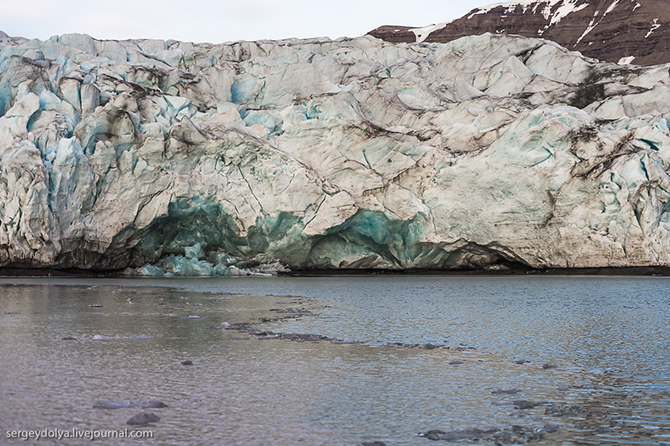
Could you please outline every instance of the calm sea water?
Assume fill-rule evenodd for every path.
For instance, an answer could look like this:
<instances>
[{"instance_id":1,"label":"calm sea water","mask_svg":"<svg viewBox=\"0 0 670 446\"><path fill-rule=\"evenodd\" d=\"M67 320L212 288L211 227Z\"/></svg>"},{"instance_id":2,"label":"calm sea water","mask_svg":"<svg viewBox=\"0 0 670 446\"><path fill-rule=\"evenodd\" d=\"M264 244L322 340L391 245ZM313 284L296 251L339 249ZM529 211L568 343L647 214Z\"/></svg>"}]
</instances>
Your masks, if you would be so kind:
<instances>
[{"instance_id":1,"label":"calm sea water","mask_svg":"<svg viewBox=\"0 0 670 446\"><path fill-rule=\"evenodd\" d=\"M535 444L564 445L599 444L670 444L670 278L368 276L364 277L247 278L198 280L4 279L0 282L0 444L7 442L5 431L24 429L124 429L128 418L147 410L162 418L150 427L154 440L132 440L131 444L316 445L355 445L365 441L382 441L389 445L427 445L435 443L415 434L433 429L448 431L494 426L500 429L538 428L552 422L560 428ZM298 342L221 329L223 323L250 322L252 328L281 333L310 333L362 343ZM156 409L123 408L114 410L94 408L96 401L161 401L169 407ZM264 324L259 318L291 317L297 309L309 311L313 314ZM531 409L514 408L516 399L539 404ZM428 349L415 346L430 343L452 348ZM129 440L105 439L104 444L129 444ZM519 389L518 394L500 393L496 389ZM466 441L461 444L493 444L489 441ZM85 444L80 440L59 443Z\"/></svg>"}]
</instances>

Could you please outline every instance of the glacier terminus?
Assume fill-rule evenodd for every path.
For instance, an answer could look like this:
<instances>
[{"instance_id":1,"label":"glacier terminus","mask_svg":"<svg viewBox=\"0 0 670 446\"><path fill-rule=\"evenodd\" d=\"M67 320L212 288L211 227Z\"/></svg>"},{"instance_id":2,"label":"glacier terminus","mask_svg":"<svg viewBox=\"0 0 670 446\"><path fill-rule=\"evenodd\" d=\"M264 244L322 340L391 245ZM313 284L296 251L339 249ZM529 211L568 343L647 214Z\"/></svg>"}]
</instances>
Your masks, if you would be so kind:
<instances>
[{"instance_id":1,"label":"glacier terminus","mask_svg":"<svg viewBox=\"0 0 670 446\"><path fill-rule=\"evenodd\" d=\"M7 37L0 40L0 267L124 270L141 275L236 275L282 270L338 269L431 270L529 268L533 269L670 266L670 73L668 65L646 67L598 62L542 39L486 34L461 38L448 43L389 43L372 37L198 44L155 40L103 41L72 33L42 41Z\"/></svg>"}]
</instances>

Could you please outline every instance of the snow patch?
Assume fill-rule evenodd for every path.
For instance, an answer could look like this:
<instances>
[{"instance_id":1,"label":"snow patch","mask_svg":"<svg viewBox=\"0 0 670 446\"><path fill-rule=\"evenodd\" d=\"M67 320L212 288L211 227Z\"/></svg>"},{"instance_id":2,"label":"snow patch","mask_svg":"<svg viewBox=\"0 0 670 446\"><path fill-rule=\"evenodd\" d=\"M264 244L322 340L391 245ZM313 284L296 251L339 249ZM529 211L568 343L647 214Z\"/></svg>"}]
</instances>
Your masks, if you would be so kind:
<instances>
[{"instance_id":1,"label":"snow patch","mask_svg":"<svg viewBox=\"0 0 670 446\"><path fill-rule=\"evenodd\" d=\"M575 46L577 45L603 20L607 14L613 11L619 3L620 0L615 0L606 10L600 19L594 24L595 21L600 11L598 10L595 11L594 16L585 30L581 36L577 40L574 45Z\"/></svg>"},{"instance_id":2,"label":"snow patch","mask_svg":"<svg viewBox=\"0 0 670 446\"><path fill-rule=\"evenodd\" d=\"M637 1L635 7L634 5L633 11L634 11L642 5L638 2ZM633 1L635 0L631 0Z\"/></svg>"},{"instance_id":3,"label":"snow patch","mask_svg":"<svg viewBox=\"0 0 670 446\"><path fill-rule=\"evenodd\" d=\"M503 7L505 14L512 12L518 7L522 8L524 14L532 5L532 13L536 14L541 7L540 12L549 23L542 29L537 32L541 36L548 28L557 24L568 15L582 10L588 6L588 2L577 5L584 0L515 0L515 1L493 4L479 9L467 17L469 19L478 14L485 14L498 7ZM614 0L617 4L619 0Z\"/></svg>"},{"instance_id":4,"label":"snow patch","mask_svg":"<svg viewBox=\"0 0 670 446\"><path fill-rule=\"evenodd\" d=\"M410 29L410 31L414 33L416 37L416 43L424 42L427 37L433 32L442 29L449 23L452 21L442 22L444 23L435 24L420 28Z\"/></svg>"},{"instance_id":5,"label":"snow patch","mask_svg":"<svg viewBox=\"0 0 670 446\"><path fill-rule=\"evenodd\" d=\"M580 11L588 6L588 2L578 5L581 0L515 0L515 1L493 4L479 9L468 17L469 19L478 14L485 14L496 8L501 7L505 8L505 13L513 12L517 7L521 7L524 13L532 6L532 12L535 14L542 5L544 6L540 12L546 20L550 20L550 26L557 24L564 18L571 13ZM553 13L552 11L556 5L560 5Z\"/></svg>"},{"instance_id":6,"label":"snow patch","mask_svg":"<svg viewBox=\"0 0 670 446\"><path fill-rule=\"evenodd\" d=\"M594 25L595 20L595 16L590 22L586 29L583 33L578 39L575 44L575 46L580 43L582 39L594 29L600 21Z\"/></svg>"},{"instance_id":7,"label":"snow patch","mask_svg":"<svg viewBox=\"0 0 670 446\"><path fill-rule=\"evenodd\" d=\"M646 34L644 38L646 39L647 38L657 29L661 26L658 22L659 18L655 18L651 27L647 34Z\"/></svg>"},{"instance_id":8,"label":"snow patch","mask_svg":"<svg viewBox=\"0 0 670 446\"><path fill-rule=\"evenodd\" d=\"M552 26L557 24L564 18L570 14L576 12L580 11L584 9L588 6L588 2L578 6L577 7L578 0L568 0L558 7L551 18L549 26ZM551 7L547 6L544 11L551 14ZM619 1L615 0L615 3Z\"/></svg>"},{"instance_id":9,"label":"snow patch","mask_svg":"<svg viewBox=\"0 0 670 446\"><path fill-rule=\"evenodd\" d=\"M617 64L622 65L628 65L632 63L632 62L635 58L635 56L630 56L626 57L622 57L617 63Z\"/></svg>"},{"instance_id":10,"label":"snow patch","mask_svg":"<svg viewBox=\"0 0 670 446\"><path fill-rule=\"evenodd\" d=\"M605 13L605 15L613 11L619 3L619 0L615 0L607 9Z\"/></svg>"},{"instance_id":11,"label":"snow patch","mask_svg":"<svg viewBox=\"0 0 670 446\"><path fill-rule=\"evenodd\" d=\"M523 14L527 11L530 6L534 6L533 13L535 13L539 4L536 0L514 0L516 1L511 1L489 5L478 9L476 12L468 16L468 19L471 19L474 15L483 14L487 13L496 8L501 6L505 8L505 14L513 11L519 6L523 8ZM562 1L560 0L548 0L551 2Z\"/></svg>"}]
</instances>

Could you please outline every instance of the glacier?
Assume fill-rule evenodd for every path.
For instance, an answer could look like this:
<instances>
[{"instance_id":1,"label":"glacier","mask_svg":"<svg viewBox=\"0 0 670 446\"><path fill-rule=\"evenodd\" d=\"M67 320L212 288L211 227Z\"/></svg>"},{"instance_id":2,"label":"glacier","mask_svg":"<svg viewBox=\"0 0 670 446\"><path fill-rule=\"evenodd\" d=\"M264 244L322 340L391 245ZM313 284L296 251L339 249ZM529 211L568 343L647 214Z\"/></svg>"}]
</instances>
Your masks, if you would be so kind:
<instances>
[{"instance_id":1,"label":"glacier","mask_svg":"<svg viewBox=\"0 0 670 446\"><path fill-rule=\"evenodd\" d=\"M343 269L454 269L640 267L670 265L670 66L643 67L600 63L545 40L492 34L462 38L445 44L392 44L370 37L200 44L157 40L104 41L70 33L44 41L15 38L0 38L0 267L124 270L141 275L223 275L260 274L278 270Z\"/></svg>"}]
</instances>

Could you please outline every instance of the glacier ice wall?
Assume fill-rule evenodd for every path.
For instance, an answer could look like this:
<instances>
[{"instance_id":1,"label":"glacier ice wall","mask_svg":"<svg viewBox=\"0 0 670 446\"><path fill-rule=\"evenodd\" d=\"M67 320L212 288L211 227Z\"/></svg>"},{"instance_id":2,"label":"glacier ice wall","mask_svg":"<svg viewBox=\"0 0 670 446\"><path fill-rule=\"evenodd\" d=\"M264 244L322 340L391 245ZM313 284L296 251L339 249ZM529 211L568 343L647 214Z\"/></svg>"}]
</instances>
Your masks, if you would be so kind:
<instances>
[{"instance_id":1,"label":"glacier ice wall","mask_svg":"<svg viewBox=\"0 0 670 446\"><path fill-rule=\"evenodd\" d=\"M324 268L479 268L513 264L539 268L611 267L669 265L670 223L670 75L668 66L642 67L602 64L543 40L491 34L463 38L447 44L389 44L368 36L355 39L240 42L217 45L153 40L101 41L73 33L48 40L0 39L0 266L108 269L140 268L145 275L170 271L197 274L230 274L231 268L278 263L297 269Z\"/></svg>"}]
</instances>

